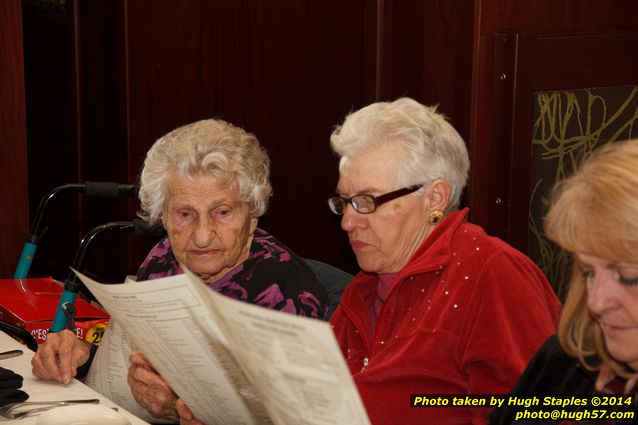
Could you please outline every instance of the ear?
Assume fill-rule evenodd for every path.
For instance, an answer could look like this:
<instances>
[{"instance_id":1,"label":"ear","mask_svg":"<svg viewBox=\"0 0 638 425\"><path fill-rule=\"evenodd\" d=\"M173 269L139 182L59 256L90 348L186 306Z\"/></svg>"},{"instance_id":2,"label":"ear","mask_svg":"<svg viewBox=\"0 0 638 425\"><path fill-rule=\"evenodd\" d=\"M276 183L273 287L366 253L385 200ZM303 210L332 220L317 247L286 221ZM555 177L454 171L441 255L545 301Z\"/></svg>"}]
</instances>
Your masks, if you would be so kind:
<instances>
[{"instance_id":1,"label":"ear","mask_svg":"<svg viewBox=\"0 0 638 425\"><path fill-rule=\"evenodd\" d=\"M252 217L250 221L250 235L253 235L257 227L258 222L258 218L256 217Z\"/></svg>"},{"instance_id":2,"label":"ear","mask_svg":"<svg viewBox=\"0 0 638 425\"><path fill-rule=\"evenodd\" d=\"M448 206L452 192L450 184L444 179L438 178L432 182L426 191L426 198L429 202L428 210L439 210L445 212Z\"/></svg>"}]
</instances>

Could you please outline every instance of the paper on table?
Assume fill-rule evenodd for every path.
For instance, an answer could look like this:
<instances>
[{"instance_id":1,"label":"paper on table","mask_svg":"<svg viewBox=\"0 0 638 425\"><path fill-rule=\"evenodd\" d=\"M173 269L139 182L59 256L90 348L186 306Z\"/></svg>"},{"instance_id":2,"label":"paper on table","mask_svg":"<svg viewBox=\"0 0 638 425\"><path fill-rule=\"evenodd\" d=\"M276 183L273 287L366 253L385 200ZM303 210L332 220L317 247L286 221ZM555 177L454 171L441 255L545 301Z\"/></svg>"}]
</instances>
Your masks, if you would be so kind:
<instances>
[{"instance_id":1,"label":"paper on table","mask_svg":"<svg viewBox=\"0 0 638 425\"><path fill-rule=\"evenodd\" d=\"M134 425L149 425L149 423L133 415L128 411L119 406L76 379L72 379L70 383L63 385L55 381L48 381L40 379L33 375L31 361L34 354L31 350L25 349L24 345L12 338L7 334L0 330L0 351L12 349L24 349L24 355L1 361L3 366L10 369L23 376L24 380L22 390L29 394L29 401L58 400L89 399L100 398L100 405L116 408L120 414L124 416ZM11 423L21 425L36 425L39 416L29 416L16 420L12 420L0 418L0 423Z\"/></svg>"},{"instance_id":2,"label":"paper on table","mask_svg":"<svg viewBox=\"0 0 638 425\"><path fill-rule=\"evenodd\" d=\"M102 285L82 275L78 275L116 322L135 334L135 343L191 409L196 417L208 423L248 424L273 422L277 424L370 424L349 372L336 343L331 329L327 323L274 311L234 300L212 291L193 275L188 273L158 280L124 285Z\"/></svg>"},{"instance_id":3,"label":"paper on table","mask_svg":"<svg viewBox=\"0 0 638 425\"><path fill-rule=\"evenodd\" d=\"M111 319L102 339L100 346L95 356L85 380L86 384L99 393L115 402L136 416L148 422L159 423L174 423L174 421L158 419L154 417L145 409L135 401L127 382L127 376L129 364L129 357L134 348L130 337L119 324L117 320Z\"/></svg>"}]
</instances>

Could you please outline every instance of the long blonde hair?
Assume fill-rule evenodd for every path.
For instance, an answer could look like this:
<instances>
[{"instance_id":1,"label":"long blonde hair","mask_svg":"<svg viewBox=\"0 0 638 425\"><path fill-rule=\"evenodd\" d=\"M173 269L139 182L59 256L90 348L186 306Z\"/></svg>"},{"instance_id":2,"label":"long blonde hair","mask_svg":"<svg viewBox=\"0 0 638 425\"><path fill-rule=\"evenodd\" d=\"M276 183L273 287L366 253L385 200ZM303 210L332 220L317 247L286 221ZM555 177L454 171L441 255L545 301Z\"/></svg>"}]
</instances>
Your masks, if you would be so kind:
<instances>
[{"instance_id":1,"label":"long blonde hair","mask_svg":"<svg viewBox=\"0 0 638 425\"><path fill-rule=\"evenodd\" d=\"M577 172L558 185L554 190L550 209L545 219L545 234L564 249L572 254L582 252L616 262L638 262L638 139L609 144L598 150L586 160ZM586 280L581 271L574 265L568 292L559 323L558 337L566 353L579 358L584 367L590 370L598 370L601 364L593 364L586 359L592 356L596 357L613 369L617 375L628 377L632 375L625 365L613 359L607 351L601 327L588 309Z\"/></svg>"}]
</instances>

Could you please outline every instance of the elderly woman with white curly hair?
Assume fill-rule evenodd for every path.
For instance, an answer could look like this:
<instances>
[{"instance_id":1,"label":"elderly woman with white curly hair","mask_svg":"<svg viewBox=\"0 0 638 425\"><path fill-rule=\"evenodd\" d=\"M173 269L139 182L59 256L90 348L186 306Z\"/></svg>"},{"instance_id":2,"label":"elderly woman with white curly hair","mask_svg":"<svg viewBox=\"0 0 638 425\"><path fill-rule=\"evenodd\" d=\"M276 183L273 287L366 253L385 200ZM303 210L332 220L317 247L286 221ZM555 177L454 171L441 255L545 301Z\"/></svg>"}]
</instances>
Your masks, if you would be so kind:
<instances>
[{"instance_id":1,"label":"elderly woman with white curly hair","mask_svg":"<svg viewBox=\"0 0 638 425\"><path fill-rule=\"evenodd\" d=\"M269 180L270 160L254 135L221 120L209 119L183 126L163 136L148 151L141 177L140 196L142 215L150 224L162 223L168 235L153 248L137 272L138 281L179 274L185 268L195 273L211 289L235 299L292 314L322 319L328 308L328 298L324 288L306 263L270 234L257 227L259 217L265 213L272 190ZM128 380L135 399L155 417L177 419L177 407L191 419L190 413L170 387L156 372L140 352L133 352ZM32 360L34 374L41 378L67 383L77 372L77 368L89 359L89 349L69 331L49 335Z\"/></svg>"},{"instance_id":2,"label":"elderly woman with white curly hair","mask_svg":"<svg viewBox=\"0 0 638 425\"><path fill-rule=\"evenodd\" d=\"M460 396L463 401L465 395L503 393L511 388L538 347L553 332L560 305L542 272L531 260L504 242L488 235L479 227L468 222L468 209L458 209L468 173L469 159L464 142L456 131L435 108L422 105L411 99L405 98L390 102L375 103L350 114L332 135L331 146L340 157L337 196L328 199L332 212L342 216L341 226L347 234L361 270L345 290L339 306L329 320L373 424L486 424L489 407L455 406L417 408L410 395Z\"/></svg>"}]
</instances>

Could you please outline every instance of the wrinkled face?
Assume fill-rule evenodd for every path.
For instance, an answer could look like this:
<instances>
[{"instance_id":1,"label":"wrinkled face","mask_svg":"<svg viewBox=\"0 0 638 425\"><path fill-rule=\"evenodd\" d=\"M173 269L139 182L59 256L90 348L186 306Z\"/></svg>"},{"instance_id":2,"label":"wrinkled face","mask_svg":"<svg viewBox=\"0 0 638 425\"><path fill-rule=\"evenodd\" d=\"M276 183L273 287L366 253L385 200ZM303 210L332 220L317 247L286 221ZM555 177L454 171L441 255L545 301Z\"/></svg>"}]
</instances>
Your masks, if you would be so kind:
<instances>
[{"instance_id":1,"label":"wrinkled face","mask_svg":"<svg viewBox=\"0 0 638 425\"><path fill-rule=\"evenodd\" d=\"M609 352L614 358L630 365L634 370L638 371L638 263L611 262L588 254L580 253L575 256L587 282L588 307L600 325L604 334L606 345Z\"/></svg>"},{"instance_id":2,"label":"wrinkled face","mask_svg":"<svg viewBox=\"0 0 638 425\"><path fill-rule=\"evenodd\" d=\"M171 242L174 254L179 263L200 276L206 282L216 281L247 258L253 234L257 224L257 219L250 216L248 205L239 200L236 184L226 187L220 187L212 176L201 175L191 180L173 173L168 189L167 204L163 214L163 222Z\"/></svg>"},{"instance_id":3,"label":"wrinkled face","mask_svg":"<svg viewBox=\"0 0 638 425\"><path fill-rule=\"evenodd\" d=\"M399 272L429 233L432 227L427 220L429 201L426 194L422 191L407 195L383 204L370 214L361 214L355 211L351 205L347 205L341 220L341 226L348 234L351 246L357 258L358 263L363 271L381 273ZM350 157L342 158L339 168L340 175L337 190L338 195L348 198L358 194L367 194L378 196L401 188L396 181L396 170L400 165L395 153L390 147L382 147L369 151L358 153Z\"/></svg>"}]
</instances>

